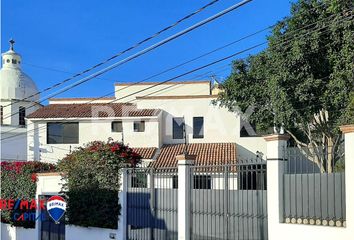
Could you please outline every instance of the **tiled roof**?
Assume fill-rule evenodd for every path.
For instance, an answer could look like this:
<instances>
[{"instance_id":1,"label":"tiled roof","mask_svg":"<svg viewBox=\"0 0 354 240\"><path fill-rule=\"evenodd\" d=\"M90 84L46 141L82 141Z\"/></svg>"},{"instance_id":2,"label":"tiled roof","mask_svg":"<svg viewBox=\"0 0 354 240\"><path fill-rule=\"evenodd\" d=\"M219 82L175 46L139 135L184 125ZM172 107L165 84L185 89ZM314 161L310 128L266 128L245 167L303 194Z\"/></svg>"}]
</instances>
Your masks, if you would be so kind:
<instances>
[{"instance_id":1,"label":"tiled roof","mask_svg":"<svg viewBox=\"0 0 354 240\"><path fill-rule=\"evenodd\" d=\"M102 117L100 118L109 117L133 117L152 116L156 116L160 113L160 109L137 109L136 105L130 104L116 103L86 104L51 104L39 109L26 117L29 118L81 118Z\"/></svg>"},{"instance_id":2,"label":"tiled roof","mask_svg":"<svg viewBox=\"0 0 354 240\"><path fill-rule=\"evenodd\" d=\"M152 147L147 147L145 148L132 148L134 152L135 152L141 156L143 160L144 159L152 159L157 149L158 148Z\"/></svg>"},{"instance_id":3,"label":"tiled roof","mask_svg":"<svg viewBox=\"0 0 354 240\"><path fill-rule=\"evenodd\" d=\"M193 143L187 145L188 149L188 154L192 155L196 155L196 160L195 165L199 166L204 165L208 165L227 164L236 163L236 143ZM183 153L186 144L173 144L171 145L163 145L157 160L152 163L152 167L158 168L163 167L176 167L177 163L176 156Z\"/></svg>"}]
</instances>

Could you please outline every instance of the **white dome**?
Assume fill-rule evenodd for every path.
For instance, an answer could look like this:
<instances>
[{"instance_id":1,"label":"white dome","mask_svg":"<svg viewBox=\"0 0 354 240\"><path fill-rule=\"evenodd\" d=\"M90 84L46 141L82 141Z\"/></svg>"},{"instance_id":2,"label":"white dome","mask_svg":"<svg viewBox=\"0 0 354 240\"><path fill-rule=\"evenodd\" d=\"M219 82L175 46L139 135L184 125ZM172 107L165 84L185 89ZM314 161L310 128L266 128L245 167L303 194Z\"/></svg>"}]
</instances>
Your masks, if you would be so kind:
<instances>
[{"instance_id":1,"label":"white dome","mask_svg":"<svg viewBox=\"0 0 354 240\"><path fill-rule=\"evenodd\" d=\"M39 102L39 95L34 95L38 93L38 89L36 85L32 79L21 70L21 56L13 51L13 44L10 50L2 54L2 60L3 66L0 72L0 99L7 100L15 99L17 100L26 99L26 101Z\"/></svg>"}]
</instances>

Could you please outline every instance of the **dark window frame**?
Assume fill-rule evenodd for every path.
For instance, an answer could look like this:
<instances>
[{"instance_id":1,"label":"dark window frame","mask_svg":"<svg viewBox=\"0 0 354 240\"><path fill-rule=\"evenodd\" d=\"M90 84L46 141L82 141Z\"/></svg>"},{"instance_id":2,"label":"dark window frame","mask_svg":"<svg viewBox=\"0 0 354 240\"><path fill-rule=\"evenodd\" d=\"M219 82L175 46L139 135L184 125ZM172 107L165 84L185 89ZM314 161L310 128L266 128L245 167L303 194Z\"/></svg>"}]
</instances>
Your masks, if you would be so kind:
<instances>
[{"instance_id":1,"label":"dark window frame","mask_svg":"<svg viewBox=\"0 0 354 240\"><path fill-rule=\"evenodd\" d=\"M3 119L4 114L3 110L4 108L1 104L0 109L0 122L1 126L3 123L4 117Z\"/></svg>"},{"instance_id":2,"label":"dark window frame","mask_svg":"<svg viewBox=\"0 0 354 240\"><path fill-rule=\"evenodd\" d=\"M197 139L201 139L204 138L204 117L198 116L200 117L193 117L193 138ZM199 128L199 129L197 128L196 123L197 125L198 121L203 123L201 125ZM197 131L198 130L200 131L197 132ZM201 121L200 120L201 118Z\"/></svg>"},{"instance_id":3,"label":"dark window frame","mask_svg":"<svg viewBox=\"0 0 354 240\"><path fill-rule=\"evenodd\" d=\"M136 132L145 132L145 121L134 121L133 124L133 131Z\"/></svg>"},{"instance_id":4,"label":"dark window frame","mask_svg":"<svg viewBox=\"0 0 354 240\"><path fill-rule=\"evenodd\" d=\"M175 117L173 118L172 119L172 138L175 139L184 139L184 131L185 125L184 118L182 117ZM181 121L181 124L179 124L178 121L180 121ZM177 134L177 130L182 132L178 132ZM175 120L179 120L177 121Z\"/></svg>"},{"instance_id":5,"label":"dark window frame","mask_svg":"<svg viewBox=\"0 0 354 240\"><path fill-rule=\"evenodd\" d=\"M121 121L112 121L111 124L111 131L114 132L123 132L123 122ZM117 127L117 130L114 126L115 124L122 125L119 127Z\"/></svg>"},{"instance_id":6,"label":"dark window frame","mask_svg":"<svg viewBox=\"0 0 354 240\"><path fill-rule=\"evenodd\" d=\"M25 118L26 116L26 108L22 106L20 106L19 109L19 114L18 112L19 116L19 125L21 126L25 126L26 124Z\"/></svg>"},{"instance_id":7,"label":"dark window frame","mask_svg":"<svg viewBox=\"0 0 354 240\"><path fill-rule=\"evenodd\" d=\"M79 144L79 122L47 122L47 134L46 132L47 138L47 144ZM75 126L76 130L74 140L67 141L69 140L67 139L74 138L72 137L65 136L65 131L66 131L72 134L73 133L72 129L65 129L70 127L67 126ZM57 134L52 134L49 132L57 131L61 132ZM50 129L51 125L54 128L55 126L60 128L57 129ZM51 136L55 136L52 139ZM58 140L53 140L56 138ZM59 140L61 141L56 141Z\"/></svg>"}]
</instances>

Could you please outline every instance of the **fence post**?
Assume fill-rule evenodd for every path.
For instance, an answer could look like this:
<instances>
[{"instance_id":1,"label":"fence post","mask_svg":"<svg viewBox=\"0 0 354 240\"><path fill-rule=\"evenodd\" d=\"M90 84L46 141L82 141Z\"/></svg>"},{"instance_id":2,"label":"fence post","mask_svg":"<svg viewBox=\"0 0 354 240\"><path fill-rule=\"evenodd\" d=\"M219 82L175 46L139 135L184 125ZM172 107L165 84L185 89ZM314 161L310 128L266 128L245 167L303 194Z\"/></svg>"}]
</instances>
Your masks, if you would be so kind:
<instances>
[{"instance_id":1,"label":"fence post","mask_svg":"<svg viewBox=\"0 0 354 240\"><path fill-rule=\"evenodd\" d=\"M190 166L194 165L194 163L196 156L183 154L175 157L178 163L178 240L190 240L191 226L191 180L192 182L190 171Z\"/></svg>"},{"instance_id":2,"label":"fence post","mask_svg":"<svg viewBox=\"0 0 354 240\"><path fill-rule=\"evenodd\" d=\"M354 229L354 192L352 183L354 183L354 128L354 124L350 125L347 125L339 127L344 135L345 141L345 184L346 204L346 227L352 229Z\"/></svg>"},{"instance_id":3,"label":"fence post","mask_svg":"<svg viewBox=\"0 0 354 240\"><path fill-rule=\"evenodd\" d=\"M117 239L127 240L127 231L128 225L127 221L128 215L127 216L128 208L127 202L128 182L128 170L126 169L122 169L120 175L121 173L121 184L119 194L119 202L121 206L121 214L119 218L118 225L118 235Z\"/></svg>"},{"instance_id":4,"label":"fence post","mask_svg":"<svg viewBox=\"0 0 354 240\"><path fill-rule=\"evenodd\" d=\"M285 150L287 145L287 141L291 138L287 135L280 135L276 134L272 135L264 136L267 146L267 198L268 218L269 234L269 239L273 239L277 235L276 229L271 227L279 224L279 222L283 222L283 175L286 168L287 162L285 155Z\"/></svg>"}]
</instances>

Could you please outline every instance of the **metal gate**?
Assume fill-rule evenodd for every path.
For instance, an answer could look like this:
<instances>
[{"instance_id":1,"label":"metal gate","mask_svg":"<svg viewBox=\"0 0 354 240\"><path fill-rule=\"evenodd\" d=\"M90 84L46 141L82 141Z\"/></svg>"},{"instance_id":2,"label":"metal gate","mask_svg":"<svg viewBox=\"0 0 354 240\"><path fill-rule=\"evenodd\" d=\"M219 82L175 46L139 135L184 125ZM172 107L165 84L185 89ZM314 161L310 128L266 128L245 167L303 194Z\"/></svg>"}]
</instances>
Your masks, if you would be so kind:
<instances>
[{"instance_id":1,"label":"metal gate","mask_svg":"<svg viewBox=\"0 0 354 240\"><path fill-rule=\"evenodd\" d=\"M191 239L215 239L232 240L236 239L245 240L268 240L267 215L266 166L265 162L239 162L237 164L204 166L190 166L189 170L191 186L189 186L191 201ZM127 234L127 239L132 240L164 240L177 239L178 226L177 217L178 195L178 183L177 168L154 169L150 168L127 169L128 188L127 197L128 216L127 221L128 225Z\"/></svg>"},{"instance_id":2,"label":"metal gate","mask_svg":"<svg viewBox=\"0 0 354 240\"><path fill-rule=\"evenodd\" d=\"M176 183L177 177L177 168L151 169L153 168L138 168L134 169L129 169L127 173L128 185L127 202L128 220L127 218L128 227L127 231L129 240L144 240L151 239L172 240L177 239L177 187Z\"/></svg>"},{"instance_id":3,"label":"metal gate","mask_svg":"<svg viewBox=\"0 0 354 240\"><path fill-rule=\"evenodd\" d=\"M245 162L236 164L211 166L194 166L190 168L191 180L191 220L192 224L191 235L191 239L195 240L210 239L239 239L243 240L256 239L268 239L267 226L267 214L266 167L265 163L260 162L254 163Z\"/></svg>"},{"instance_id":4,"label":"metal gate","mask_svg":"<svg viewBox=\"0 0 354 240\"><path fill-rule=\"evenodd\" d=\"M65 240L65 216L62 217L59 223L60 224L57 224L50 218L46 209L40 211L45 216L40 222L40 239L43 240ZM38 197L42 200L46 200L45 201L51 197L52 196L46 195L41 195Z\"/></svg>"}]
</instances>

